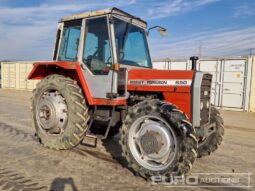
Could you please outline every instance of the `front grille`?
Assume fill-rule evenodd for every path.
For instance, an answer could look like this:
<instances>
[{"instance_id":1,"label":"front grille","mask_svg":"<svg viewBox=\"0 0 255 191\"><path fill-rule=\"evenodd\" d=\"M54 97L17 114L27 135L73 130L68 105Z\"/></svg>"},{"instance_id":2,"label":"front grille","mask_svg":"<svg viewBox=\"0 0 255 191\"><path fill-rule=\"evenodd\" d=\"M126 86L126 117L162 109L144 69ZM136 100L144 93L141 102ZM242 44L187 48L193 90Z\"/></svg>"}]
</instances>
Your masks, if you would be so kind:
<instances>
[{"instance_id":1,"label":"front grille","mask_svg":"<svg viewBox=\"0 0 255 191\"><path fill-rule=\"evenodd\" d=\"M203 77L201 85L200 99L201 103L200 111L200 122L201 126L206 124L210 122L210 103L211 91L212 75L210 74L204 74Z\"/></svg>"}]
</instances>

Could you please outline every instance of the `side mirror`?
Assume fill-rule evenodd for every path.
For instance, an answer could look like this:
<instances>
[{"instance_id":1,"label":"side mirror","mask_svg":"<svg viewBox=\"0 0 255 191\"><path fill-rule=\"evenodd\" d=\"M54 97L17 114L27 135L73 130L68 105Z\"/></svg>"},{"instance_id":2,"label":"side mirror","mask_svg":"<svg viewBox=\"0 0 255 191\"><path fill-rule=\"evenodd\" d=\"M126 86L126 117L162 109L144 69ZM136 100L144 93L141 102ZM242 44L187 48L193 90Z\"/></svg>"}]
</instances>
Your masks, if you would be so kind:
<instances>
[{"instance_id":1,"label":"side mirror","mask_svg":"<svg viewBox=\"0 0 255 191\"><path fill-rule=\"evenodd\" d=\"M166 28L159 26L155 26L150 28L147 30L147 36L149 36L150 29L151 30L157 28L158 28L158 32L159 32L161 36L165 37L168 36L168 32Z\"/></svg>"},{"instance_id":2,"label":"side mirror","mask_svg":"<svg viewBox=\"0 0 255 191\"><path fill-rule=\"evenodd\" d=\"M167 37L168 35L168 31L164 28L158 28L158 31L162 37Z\"/></svg>"}]
</instances>

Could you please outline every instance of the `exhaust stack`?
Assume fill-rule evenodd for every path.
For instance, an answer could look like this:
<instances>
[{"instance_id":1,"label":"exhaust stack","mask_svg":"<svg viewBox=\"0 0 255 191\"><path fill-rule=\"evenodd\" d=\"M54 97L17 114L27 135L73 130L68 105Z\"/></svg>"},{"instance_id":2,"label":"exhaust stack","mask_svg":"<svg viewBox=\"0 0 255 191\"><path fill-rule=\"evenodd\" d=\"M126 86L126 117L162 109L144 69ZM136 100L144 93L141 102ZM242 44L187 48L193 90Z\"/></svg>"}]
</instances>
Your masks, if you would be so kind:
<instances>
[{"instance_id":1,"label":"exhaust stack","mask_svg":"<svg viewBox=\"0 0 255 191\"><path fill-rule=\"evenodd\" d=\"M197 60L199 60L199 57L195 56L191 57L190 56L190 60L192 61L192 68L191 69L195 71L196 71L197 66L196 68L197 64Z\"/></svg>"}]
</instances>

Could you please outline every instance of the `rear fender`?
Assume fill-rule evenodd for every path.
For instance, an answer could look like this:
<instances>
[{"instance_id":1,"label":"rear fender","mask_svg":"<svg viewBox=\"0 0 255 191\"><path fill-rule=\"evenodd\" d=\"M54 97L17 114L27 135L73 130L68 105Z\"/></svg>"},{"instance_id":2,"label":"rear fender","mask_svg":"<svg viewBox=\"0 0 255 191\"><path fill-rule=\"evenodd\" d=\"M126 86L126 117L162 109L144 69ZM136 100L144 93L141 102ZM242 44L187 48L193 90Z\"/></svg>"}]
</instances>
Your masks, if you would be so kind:
<instances>
[{"instance_id":1,"label":"rear fender","mask_svg":"<svg viewBox=\"0 0 255 191\"><path fill-rule=\"evenodd\" d=\"M80 66L79 63L73 62L37 62L33 64L34 66L32 70L28 76L28 79L35 79L40 80L50 75L54 74L58 74L63 75L67 77L69 77L77 81L81 86L83 90L89 105L93 105L94 103L91 93L84 77Z\"/></svg>"},{"instance_id":2,"label":"rear fender","mask_svg":"<svg viewBox=\"0 0 255 191\"><path fill-rule=\"evenodd\" d=\"M85 78L81 67L79 63L77 62L37 62L33 64L35 65L34 66L28 77L28 79L36 79L40 80L50 75L54 74L58 74L63 75L67 77L69 77L77 81L83 90L89 105L110 105L114 106L119 105L126 105L126 99L105 99L93 98L93 97L90 90Z\"/></svg>"}]
</instances>

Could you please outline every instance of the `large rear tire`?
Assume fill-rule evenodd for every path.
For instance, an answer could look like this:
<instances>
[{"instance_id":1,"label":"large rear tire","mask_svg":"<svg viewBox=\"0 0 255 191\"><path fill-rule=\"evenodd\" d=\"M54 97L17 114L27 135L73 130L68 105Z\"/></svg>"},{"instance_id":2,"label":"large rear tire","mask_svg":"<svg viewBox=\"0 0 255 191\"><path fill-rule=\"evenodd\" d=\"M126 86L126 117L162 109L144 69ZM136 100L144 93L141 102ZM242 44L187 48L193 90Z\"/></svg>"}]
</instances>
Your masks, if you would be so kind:
<instances>
[{"instance_id":1,"label":"large rear tire","mask_svg":"<svg viewBox=\"0 0 255 191\"><path fill-rule=\"evenodd\" d=\"M165 103L159 100L145 100L135 105L129 109L121 130L121 138L120 142L123 151L123 155L132 169L141 176L145 178L150 178L151 176L158 175L168 176L173 175L180 175L185 174L190 171L194 162L197 157L197 141L194 135L194 130L192 126L188 121L186 115L175 106L168 103Z\"/></svg>"},{"instance_id":2,"label":"large rear tire","mask_svg":"<svg viewBox=\"0 0 255 191\"><path fill-rule=\"evenodd\" d=\"M211 115L210 119L211 123L216 123L216 129L214 133L213 133L208 137L198 140L198 158L209 155L213 152L217 150L221 144L223 140L224 132L224 123L223 119L220 114L220 113L215 107L211 107Z\"/></svg>"},{"instance_id":3,"label":"large rear tire","mask_svg":"<svg viewBox=\"0 0 255 191\"><path fill-rule=\"evenodd\" d=\"M49 148L57 150L65 149L69 149L74 147L79 144L84 137L85 132L88 126L89 115L85 99L81 89L77 83L77 82L69 78L59 75L50 75L37 84L37 86L33 93L32 102L32 120L34 129L39 140L43 145Z\"/></svg>"}]
</instances>

